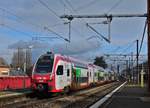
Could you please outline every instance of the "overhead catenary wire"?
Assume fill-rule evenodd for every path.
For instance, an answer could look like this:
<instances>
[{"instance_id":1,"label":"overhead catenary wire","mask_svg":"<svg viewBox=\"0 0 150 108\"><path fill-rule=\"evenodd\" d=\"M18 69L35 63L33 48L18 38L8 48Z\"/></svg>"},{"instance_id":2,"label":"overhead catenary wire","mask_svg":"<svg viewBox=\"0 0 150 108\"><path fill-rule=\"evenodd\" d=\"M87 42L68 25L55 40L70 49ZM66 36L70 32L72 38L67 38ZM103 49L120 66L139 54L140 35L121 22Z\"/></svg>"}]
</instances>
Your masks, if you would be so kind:
<instances>
[{"instance_id":1,"label":"overhead catenary wire","mask_svg":"<svg viewBox=\"0 0 150 108\"><path fill-rule=\"evenodd\" d=\"M65 0L66 2L72 10L76 13L78 13L78 12L73 6L70 2L71 1ZM84 20L86 19L81 19L81 21L83 21L86 25L86 27L88 23ZM108 41L105 37L100 34L102 33L98 33L99 35L103 37L103 39ZM68 9L70 10L69 7ZM97 35L97 37L98 37L98 36ZM86 40L87 40L87 39L86 38Z\"/></svg>"},{"instance_id":2,"label":"overhead catenary wire","mask_svg":"<svg viewBox=\"0 0 150 108\"><path fill-rule=\"evenodd\" d=\"M33 35L23 31L21 31L9 26L9 25L4 24L0 24L0 26L7 28L18 33L20 33L31 38L36 35L33 34ZM64 40L64 38L60 36L60 35L53 31L51 31L52 30L48 28L44 28L47 29L52 32L54 34L58 36L60 37L58 38L63 38ZM51 38L51 37L50 36L50 38ZM67 39L66 40L67 42Z\"/></svg>"},{"instance_id":3,"label":"overhead catenary wire","mask_svg":"<svg viewBox=\"0 0 150 108\"><path fill-rule=\"evenodd\" d=\"M44 2L42 0L38 0L40 4L41 4L45 7L58 18L59 18L59 15L52 9Z\"/></svg>"},{"instance_id":4,"label":"overhead catenary wire","mask_svg":"<svg viewBox=\"0 0 150 108\"><path fill-rule=\"evenodd\" d=\"M35 36L35 34L30 34L26 32L22 31L19 30L13 27L11 27L8 25L4 24L0 24L1 27L4 27L15 32L20 33L27 37L34 38ZM48 38L59 38L57 37L47 37ZM47 38L45 37L43 37L43 38Z\"/></svg>"},{"instance_id":5,"label":"overhead catenary wire","mask_svg":"<svg viewBox=\"0 0 150 108\"><path fill-rule=\"evenodd\" d=\"M71 1L65 0L66 2L73 11L73 12L78 13L78 12L73 6L70 2ZM86 25L88 23L84 20L86 19L81 19ZM69 7L68 10L70 10ZM59 15L59 17L60 17L60 16Z\"/></svg>"},{"instance_id":6,"label":"overhead catenary wire","mask_svg":"<svg viewBox=\"0 0 150 108\"><path fill-rule=\"evenodd\" d=\"M62 36L54 31L47 27L46 26L44 27L41 26L33 23L25 20L21 17L17 15L12 12L9 11L5 9L0 7L0 11L1 10L11 15L16 17L17 19L16 18L17 22L21 22L21 21L25 23L29 24L37 28L43 29L47 29L48 28L48 32L49 31L62 39L66 41L66 38L63 39L63 36ZM56 16L59 17L59 16L60 15ZM18 30L17 29L17 31L18 31ZM21 33L21 32L20 31L20 33Z\"/></svg>"},{"instance_id":7,"label":"overhead catenary wire","mask_svg":"<svg viewBox=\"0 0 150 108\"><path fill-rule=\"evenodd\" d=\"M66 2L70 7L73 11L77 12L71 3L67 0L65 0Z\"/></svg>"},{"instance_id":8,"label":"overhead catenary wire","mask_svg":"<svg viewBox=\"0 0 150 108\"><path fill-rule=\"evenodd\" d=\"M108 14L109 13L114 9L120 5L120 3L124 0L118 0L106 13Z\"/></svg>"},{"instance_id":9,"label":"overhead catenary wire","mask_svg":"<svg viewBox=\"0 0 150 108\"><path fill-rule=\"evenodd\" d=\"M134 41L130 43L132 44L130 44L124 49L122 51L120 54L121 54L125 52L131 48L136 41L134 40Z\"/></svg>"},{"instance_id":10,"label":"overhead catenary wire","mask_svg":"<svg viewBox=\"0 0 150 108\"><path fill-rule=\"evenodd\" d=\"M136 61L137 62L137 68L138 66L138 61L139 61L138 58L140 54L142 47L143 43L146 30L147 24L147 20L146 18L145 23L143 33L141 42L140 47L141 48L137 50L137 58L136 56L134 63L133 61L133 65ZM137 59L137 60L136 60L136 59Z\"/></svg>"},{"instance_id":11,"label":"overhead catenary wire","mask_svg":"<svg viewBox=\"0 0 150 108\"><path fill-rule=\"evenodd\" d=\"M131 49L131 46L137 41L133 40L135 41L129 42L121 46L119 46L111 51L109 52L115 52L115 55L122 55L122 53L126 52L126 49L127 51L130 47ZM122 47L127 46L124 48ZM119 53L116 53L117 52Z\"/></svg>"},{"instance_id":12,"label":"overhead catenary wire","mask_svg":"<svg viewBox=\"0 0 150 108\"><path fill-rule=\"evenodd\" d=\"M74 8L70 2L71 1L65 0L67 2L62 1L64 0L59 0L60 2L61 3L67 7L65 8L71 12L73 12L77 13L77 12ZM73 31L77 33L81 36L83 36L85 35L81 34L81 32L80 32L76 29L74 27L71 26L69 27L70 31L69 29L69 38L70 40L71 31L70 30L74 30ZM70 20L68 24L71 24L71 20ZM86 22L83 18L82 21L84 21L86 24ZM70 10L70 8L71 8L71 9ZM60 19L60 16L59 17Z\"/></svg>"},{"instance_id":13,"label":"overhead catenary wire","mask_svg":"<svg viewBox=\"0 0 150 108\"><path fill-rule=\"evenodd\" d=\"M0 10L1 10L17 18L16 21L22 23L22 22L26 23L35 27L36 27L40 28L38 27L42 28L40 26L31 22L24 20L25 19L21 17L13 13L14 12L8 11L8 10L1 7L0 6Z\"/></svg>"},{"instance_id":14,"label":"overhead catenary wire","mask_svg":"<svg viewBox=\"0 0 150 108\"><path fill-rule=\"evenodd\" d=\"M115 52L115 53L119 51L121 52L124 46L127 46L131 44L131 46L133 42L134 44L134 41L130 42L129 42L123 45L119 46L116 46L118 47L109 52ZM127 49L126 47L125 49Z\"/></svg>"},{"instance_id":15,"label":"overhead catenary wire","mask_svg":"<svg viewBox=\"0 0 150 108\"><path fill-rule=\"evenodd\" d=\"M65 20L60 19L59 15L53 10L46 3L41 0L38 0L40 4L42 4L45 8L47 8L51 13L53 13L58 19L60 19L61 21L65 21ZM49 29L48 27L43 27L46 28L49 31L60 37L60 38L64 39L65 41L70 42L70 40L69 40L70 38L69 39L65 38L64 37L53 31L53 30ZM63 22L64 23L64 22ZM70 36L69 36L70 37Z\"/></svg>"},{"instance_id":16,"label":"overhead catenary wire","mask_svg":"<svg viewBox=\"0 0 150 108\"><path fill-rule=\"evenodd\" d=\"M143 32L141 42L138 54L140 54L140 51L141 53L143 43L146 30L147 24L147 19L146 19Z\"/></svg>"},{"instance_id":17,"label":"overhead catenary wire","mask_svg":"<svg viewBox=\"0 0 150 108\"><path fill-rule=\"evenodd\" d=\"M65 5L67 4L63 1L65 0L59 0L62 5L63 3L64 7L64 15L65 13L65 9L66 9L71 12L71 11L68 5Z\"/></svg>"},{"instance_id":18,"label":"overhead catenary wire","mask_svg":"<svg viewBox=\"0 0 150 108\"><path fill-rule=\"evenodd\" d=\"M112 50L111 52L116 52L120 49L122 48L119 46L118 47Z\"/></svg>"},{"instance_id":19,"label":"overhead catenary wire","mask_svg":"<svg viewBox=\"0 0 150 108\"><path fill-rule=\"evenodd\" d=\"M16 18L15 21L22 24L27 23L29 24L37 27L38 26L31 23L32 22L27 22L21 17L17 15L12 12L5 9L1 7L0 6L0 10L6 13L15 17ZM1 23L0 26L1 26L11 30L22 34L29 37L30 37L34 36L26 32L15 29L17 28L12 27L7 24L5 24L5 22ZM10 18L7 19L12 20ZM2 16L1 14L0 16ZM6 16L6 18L7 18L7 17Z\"/></svg>"},{"instance_id":20,"label":"overhead catenary wire","mask_svg":"<svg viewBox=\"0 0 150 108\"><path fill-rule=\"evenodd\" d=\"M18 33L25 34L23 35L27 36L31 38L33 35L27 33L16 29L5 24L0 24L0 26L7 28Z\"/></svg>"},{"instance_id":21,"label":"overhead catenary wire","mask_svg":"<svg viewBox=\"0 0 150 108\"><path fill-rule=\"evenodd\" d=\"M95 29L90 25L87 23L87 27L88 27L93 31L103 38L106 42L110 43L110 39L109 41L106 37L105 39L105 36L104 36Z\"/></svg>"},{"instance_id":22,"label":"overhead catenary wire","mask_svg":"<svg viewBox=\"0 0 150 108\"><path fill-rule=\"evenodd\" d=\"M83 5L76 8L75 10L77 11L82 10L89 7L89 6L93 5L99 1L97 0L93 0Z\"/></svg>"},{"instance_id":23,"label":"overhead catenary wire","mask_svg":"<svg viewBox=\"0 0 150 108\"><path fill-rule=\"evenodd\" d=\"M74 12L78 13L77 10L75 10L73 6L70 2L71 1L65 0L67 3L71 8ZM102 38L108 42L111 42L100 33L96 31L96 33L98 33ZM88 23L84 20L86 19L81 19L87 26ZM92 26L92 29L91 26L89 26L90 28L95 31L95 30ZM97 37L98 37L98 36L97 35ZM87 40L87 39L86 38L86 40Z\"/></svg>"}]
</instances>

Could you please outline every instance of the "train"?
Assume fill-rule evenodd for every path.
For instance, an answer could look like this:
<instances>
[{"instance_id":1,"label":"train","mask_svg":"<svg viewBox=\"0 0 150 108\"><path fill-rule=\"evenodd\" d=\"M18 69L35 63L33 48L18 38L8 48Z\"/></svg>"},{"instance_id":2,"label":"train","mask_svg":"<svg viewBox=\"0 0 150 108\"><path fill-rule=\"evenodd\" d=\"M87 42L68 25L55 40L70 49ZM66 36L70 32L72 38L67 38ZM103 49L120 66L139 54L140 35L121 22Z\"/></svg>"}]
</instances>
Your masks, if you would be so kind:
<instances>
[{"instance_id":1,"label":"train","mask_svg":"<svg viewBox=\"0 0 150 108\"><path fill-rule=\"evenodd\" d=\"M32 89L35 93L35 91L44 92L50 92L54 93L63 92L67 93L71 90L78 90L86 88L94 85L98 85L103 83L115 81L116 79L115 80L116 75L109 71L107 71L101 67L76 59L65 55L50 53L52 52L48 52L46 53L41 55L37 60L33 67L32 74Z\"/></svg>"}]
</instances>

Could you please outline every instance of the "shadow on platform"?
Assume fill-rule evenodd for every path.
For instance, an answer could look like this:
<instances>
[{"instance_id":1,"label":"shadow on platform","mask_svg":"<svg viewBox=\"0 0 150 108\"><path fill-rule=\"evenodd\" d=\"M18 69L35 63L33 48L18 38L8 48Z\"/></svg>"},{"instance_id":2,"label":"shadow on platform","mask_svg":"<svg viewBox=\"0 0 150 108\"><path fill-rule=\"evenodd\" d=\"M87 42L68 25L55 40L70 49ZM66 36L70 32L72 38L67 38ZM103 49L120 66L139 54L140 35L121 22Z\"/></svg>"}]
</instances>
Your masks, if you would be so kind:
<instances>
[{"instance_id":1,"label":"shadow on platform","mask_svg":"<svg viewBox=\"0 0 150 108\"><path fill-rule=\"evenodd\" d=\"M147 90L146 84L144 87L140 87L142 86L135 84L130 84L132 83L128 84L127 84L119 90L102 106L99 108L150 108L150 94Z\"/></svg>"}]
</instances>

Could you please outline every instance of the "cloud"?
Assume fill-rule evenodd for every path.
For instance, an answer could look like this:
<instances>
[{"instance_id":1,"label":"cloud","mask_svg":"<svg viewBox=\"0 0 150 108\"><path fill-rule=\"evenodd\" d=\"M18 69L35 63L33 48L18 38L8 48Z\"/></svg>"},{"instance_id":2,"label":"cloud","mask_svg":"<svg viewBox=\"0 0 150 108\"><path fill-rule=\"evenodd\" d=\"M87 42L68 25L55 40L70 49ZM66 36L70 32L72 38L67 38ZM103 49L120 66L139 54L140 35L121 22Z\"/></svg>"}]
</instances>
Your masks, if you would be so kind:
<instances>
[{"instance_id":1,"label":"cloud","mask_svg":"<svg viewBox=\"0 0 150 108\"><path fill-rule=\"evenodd\" d=\"M24 48L22 49L30 48L46 48L49 46L45 43L43 43L36 41L30 41L28 42L26 41L21 40L17 42L8 46L9 50L10 49Z\"/></svg>"},{"instance_id":2,"label":"cloud","mask_svg":"<svg viewBox=\"0 0 150 108\"><path fill-rule=\"evenodd\" d=\"M15 28L19 29L20 31L24 31L30 34L34 34L36 36L56 36L49 31L42 29L46 26L55 31L64 37L68 39L68 25L63 23L69 20L63 20L59 18L60 15L67 14L77 14L82 15L86 14L91 15L98 14L102 14L109 10L118 0L101 0L94 4L78 11L78 12L71 11L71 7L66 3L66 7L58 0L44 0L44 2L48 4L49 8L53 9L57 14L58 16L55 15L38 2L38 0L0 0L0 7L6 9L16 15L22 18L21 23L18 22L19 19L11 15L6 12L0 10L0 15L3 15L0 19L3 23ZM25 38L25 34L23 35L20 33L8 33L11 38L12 34L14 39L13 38L14 43L7 46L11 39L7 38L3 44L11 49L15 49L19 47L24 48L29 46L33 46L33 49L40 53L48 50L52 50L57 53L60 53L70 55L80 55L87 58L92 57L99 54L101 47L102 41L95 39L88 41L86 39L91 36L96 34L90 30L86 27L85 22L100 22L102 19L75 19L72 21L71 34L71 43L66 43L62 40L50 40L45 42L35 41L29 41ZM111 29L111 36L113 44L120 45L132 40L136 38L141 32L142 25L144 21L140 21L136 19L132 20L128 20L120 19L122 20L113 19ZM142 13L146 12L146 0L137 0L137 2L129 0L124 0L119 6L112 11L112 13ZM69 0L75 9L88 3L93 0ZM107 28L102 25L97 25L99 26L94 26L97 30L105 36L107 36L108 32ZM107 44L107 48L112 46L108 45ZM32 36L28 36L28 40L29 38ZM36 52L35 55L39 55ZM57 26L52 26L57 24ZM107 50L102 51L108 51Z\"/></svg>"},{"instance_id":3,"label":"cloud","mask_svg":"<svg viewBox=\"0 0 150 108\"><path fill-rule=\"evenodd\" d=\"M71 43L61 43L63 42L59 43L55 44L56 43L45 43L38 41L25 41L21 40L8 46L9 50L10 49L25 48L24 49L31 47L29 46L32 46L32 51L34 56L34 60L41 54L47 52L47 51L51 51L55 53L58 53L68 55L80 55L93 51L93 52L97 50L100 46L97 45L97 43L90 43L90 40L88 44L85 40L82 40L74 41L72 42L71 40Z\"/></svg>"},{"instance_id":4,"label":"cloud","mask_svg":"<svg viewBox=\"0 0 150 108\"><path fill-rule=\"evenodd\" d=\"M62 43L64 42L62 42L55 44L54 42L52 43L45 42L35 41L25 41L21 40L8 46L9 50L10 49L25 48L23 49L30 47L32 47L34 49L38 48L41 49L39 48L46 49L50 49L57 53L70 54L82 53L90 51L94 49L94 50L99 47L97 44L98 43L91 43L90 40L87 44L87 41L86 41L82 39L83 40L71 41L70 43L66 42Z\"/></svg>"}]
</instances>

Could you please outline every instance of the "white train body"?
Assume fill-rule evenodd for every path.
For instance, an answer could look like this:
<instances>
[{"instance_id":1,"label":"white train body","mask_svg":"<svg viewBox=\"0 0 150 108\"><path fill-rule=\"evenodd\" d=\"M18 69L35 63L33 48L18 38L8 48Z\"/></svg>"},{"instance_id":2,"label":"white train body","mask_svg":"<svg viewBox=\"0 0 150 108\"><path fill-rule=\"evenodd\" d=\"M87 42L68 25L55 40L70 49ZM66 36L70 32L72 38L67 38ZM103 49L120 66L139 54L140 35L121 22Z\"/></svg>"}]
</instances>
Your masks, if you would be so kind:
<instances>
[{"instance_id":1,"label":"white train body","mask_svg":"<svg viewBox=\"0 0 150 108\"><path fill-rule=\"evenodd\" d=\"M98 66L92 65L94 64L89 64L85 62L69 57L58 54L53 54L49 53L41 56L38 59L34 66L32 74L32 86L33 90L47 91L50 92L59 92L71 90L75 90L85 88L92 85L100 84L112 81L115 79L111 80L108 75L109 75L107 71L102 68Z\"/></svg>"}]
</instances>

